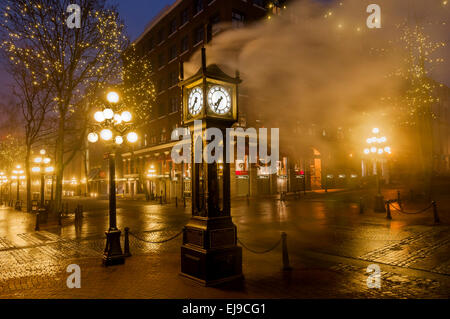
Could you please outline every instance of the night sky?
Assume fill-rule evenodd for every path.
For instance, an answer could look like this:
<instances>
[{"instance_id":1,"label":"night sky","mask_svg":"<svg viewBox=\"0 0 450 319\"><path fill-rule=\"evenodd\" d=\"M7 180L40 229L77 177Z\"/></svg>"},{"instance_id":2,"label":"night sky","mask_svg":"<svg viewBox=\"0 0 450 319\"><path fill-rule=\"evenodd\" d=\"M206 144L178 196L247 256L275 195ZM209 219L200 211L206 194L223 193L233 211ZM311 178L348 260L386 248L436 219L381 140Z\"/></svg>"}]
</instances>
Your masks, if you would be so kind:
<instances>
[{"instance_id":1,"label":"night sky","mask_svg":"<svg viewBox=\"0 0 450 319\"><path fill-rule=\"evenodd\" d=\"M157 15L165 6L173 4L176 0L115 0L119 7L120 13L127 27L127 31L131 39L131 40L135 40L144 30L147 25L153 17Z\"/></svg>"}]
</instances>

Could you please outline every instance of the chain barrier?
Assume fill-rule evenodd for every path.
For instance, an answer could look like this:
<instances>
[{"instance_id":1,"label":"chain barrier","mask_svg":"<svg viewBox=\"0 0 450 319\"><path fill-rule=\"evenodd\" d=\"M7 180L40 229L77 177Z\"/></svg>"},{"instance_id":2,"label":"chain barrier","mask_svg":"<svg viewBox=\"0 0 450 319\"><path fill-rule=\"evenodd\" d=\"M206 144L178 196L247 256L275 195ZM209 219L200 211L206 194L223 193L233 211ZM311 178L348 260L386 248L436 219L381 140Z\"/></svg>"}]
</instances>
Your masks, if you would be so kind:
<instances>
[{"instance_id":1,"label":"chain barrier","mask_svg":"<svg viewBox=\"0 0 450 319\"><path fill-rule=\"evenodd\" d=\"M272 247L266 250L262 251L257 251L252 249L247 246L238 238L238 243L240 243L242 247L243 247L249 251L256 254L264 254L270 252L278 247L282 240L281 238L277 241L275 245Z\"/></svg>"},{"instance_id":2,"label":"chain barrier","mask_svg":"<svg viewBox=\"0 0 450 319\"><path fill-rule=\"evenodd\" d=\"M129 231L129 234L136 238L137 240L148 243L155 244L160 244L168 242L175 239L180 236L183 232L183 230L182 230L175 235L167 239L159 241L152 241L144 239L140 237L133 233L134 232Z\"/></svg>"},{"instance_id":3,"label":"chain barrier","mask_svg":"<svg viewBox=\"0 0 450 319\"><path fill-rule=\"evenodd\" d=\"M423 209L416 212L408 212L404 211L402 207L399 206L398 208L393 205L393 202L390 201L386 202L395 210L403 214L410 215L420 214L425 212L433 207L433 206L432 202L430 205Z\"/></svg>"}]
</instances>

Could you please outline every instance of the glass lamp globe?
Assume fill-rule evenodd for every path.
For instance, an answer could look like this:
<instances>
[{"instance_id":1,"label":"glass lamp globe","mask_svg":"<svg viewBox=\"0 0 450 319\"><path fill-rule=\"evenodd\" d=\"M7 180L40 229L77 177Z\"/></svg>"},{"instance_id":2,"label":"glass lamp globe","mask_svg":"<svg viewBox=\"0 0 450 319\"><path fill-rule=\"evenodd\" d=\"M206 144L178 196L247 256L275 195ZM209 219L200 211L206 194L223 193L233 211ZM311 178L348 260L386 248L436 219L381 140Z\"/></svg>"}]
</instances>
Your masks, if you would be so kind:
<instances>
[{"instance_id":1,"label":"glass lamp globe","mask_svg":"<svg viewBox=\"0 0 450 319\"><path fill-rule=\"evenodd\" d=\"M110 120L111 119L114 117L114 113L112 109L108 108L106 108L103 112L103 114L105 118L106 119Z\"/></svg>"},{"instance_id":2,"label":"glass lamp globe","mask_svg":"<svg viewBox=\"0 0 450 319\"><path fill-rule=\"evenodd\" d=\"M123 144L124 141L122 136L117 136L115 139L115 143L119 145Z\"/></svg>"},{"instance_id":3,"label":"glass lamp globe","mask_svg":"<svg viewBox=\"0 0 450 319\"><path fill-rule=\"evenodd\" d=\"M92 143L96 143L97 142L99 138L98 134L94 133L90 133L88 136L88 141Z\"/></svg>"},{"instance_id":4,"label":"glass lamp globe","mask_svg":"<svg viewBox=\"0 0 450 319\"><path fill-rule=\"evenodd\" d=\"M121 115L117 114L114 115L114 120L116 124L121 124L123 120L122 119Z\"/></svg>"},{"instance_id":5,"label":"glass lamp globe","mask_svg":"<svg viewBox=\"0 0 450 319\"><path fill-rule=\"evenodd\" d=\"M100 135L103 140L107 141L111 140L113 136L112 131L108 129L105 129L101 131Z\"/></svg>"},{"instance_id":6,"label":"glass lamp globe","mask_svg":"<svg viewBox=\"0 0 450 319\"><path fill-rule=\"evenodd\" d=\"M130 112L128 111L124 111L123 113L122 111L121 117L124 122L130 122L132 120L132 116Z\"/></svg>"},{"instance_id":7,"label":"glass lamp globe","mask_svg":"<svg viewBox=\"0 0 450 319\"><path fill-rule=\"evenodd\" d=\"M94 115L94 119L98 122L103 122L105 120L105 116L104 116L103 112L98 111L98 113L97 111Z\"/></svg>"},{"instance_id":8,"label":"glass lamp globe","mask_svg":"<svg viewBox=\"0 0 450 319\"><path fill-rule=\"evenodd\" d=\"M119 97L118 93L114 92L110 92L107 94L107 98L108 102L113 103L118 103L119 101Z\"/></svg>"},{"instance_id":9,"label":"glass lamp globe","mask_svg":"<svg viewBox=\"0 0 450 319\"><path fill-rule=\"evenodd\" d=\"M138 138L138 135L134 132L130 132L127 136L127 138L128 142L133 143L137 142Z\"/></svg>"}]
</instances>

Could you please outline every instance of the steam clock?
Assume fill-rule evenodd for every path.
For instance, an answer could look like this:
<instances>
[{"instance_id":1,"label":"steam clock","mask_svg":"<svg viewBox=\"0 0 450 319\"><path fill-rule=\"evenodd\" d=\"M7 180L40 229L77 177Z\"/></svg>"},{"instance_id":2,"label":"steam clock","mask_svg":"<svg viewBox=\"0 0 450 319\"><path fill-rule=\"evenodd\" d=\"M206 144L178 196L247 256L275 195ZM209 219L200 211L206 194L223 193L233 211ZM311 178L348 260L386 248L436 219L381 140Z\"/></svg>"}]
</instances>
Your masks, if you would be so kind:
<instances>
[{"instance_id":1,"label":"steam clock","mask_svg":"<svg viewBox=\"0 0 450 319\"><path fill-rule=\"evenodd\" d=\"M225 160L211 163L203 159L195 161L194 151L197 143L202 143L206 147L204 135L205 130L210 127L218 128L224 137L223 144L223 159L227 158L226 148L227 140L226 128L230 128L237 121L238 107L238 85L241 81L237 72L234 78L227 75L216 65L206 66L206 50L202 47L202 67L195 75L184 81L182 65L180 69L180 85L182 89L182 100L183 104L182 119L183 125L190 128L192 139L192 216L183 233L183 244L181 250L181 274L205 285L212 285L236 279L242 277L242 248L237 246L237 229L232 221L230 211L230 164ZM196 120L202 121L201 137L193 132L194 124Z\"/></svg>"}]
</instances>

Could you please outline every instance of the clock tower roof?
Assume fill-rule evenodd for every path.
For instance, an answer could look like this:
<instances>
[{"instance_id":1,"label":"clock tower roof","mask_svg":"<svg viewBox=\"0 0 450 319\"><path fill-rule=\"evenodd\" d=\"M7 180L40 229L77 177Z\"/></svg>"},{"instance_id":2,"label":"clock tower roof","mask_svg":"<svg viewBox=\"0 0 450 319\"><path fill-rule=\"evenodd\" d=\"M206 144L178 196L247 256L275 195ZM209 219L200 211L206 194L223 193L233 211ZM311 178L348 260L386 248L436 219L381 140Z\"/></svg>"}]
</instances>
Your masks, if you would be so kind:
<instances>
[{"instance_id":1,"label":"clock tower roof","mask_svg":"<svg viewBox=\"0 0 450 319\"><path fill-rule=\"evenodd\" d=\"M223 72L217 64L212 64L206 67L206 49L202 47L202 66L197 73L188 79L179 82L179 87L196 81L202 78L207 78L221 81L235 84L239 84L242 82L239 75L239 71L236 71L236 77L232 77ZM180 73L183 74L184 72L180 70ZM182 65L180 69L183 69ZM183 76L181 74L181 79Z\"/></svg>"}]
</instances>

